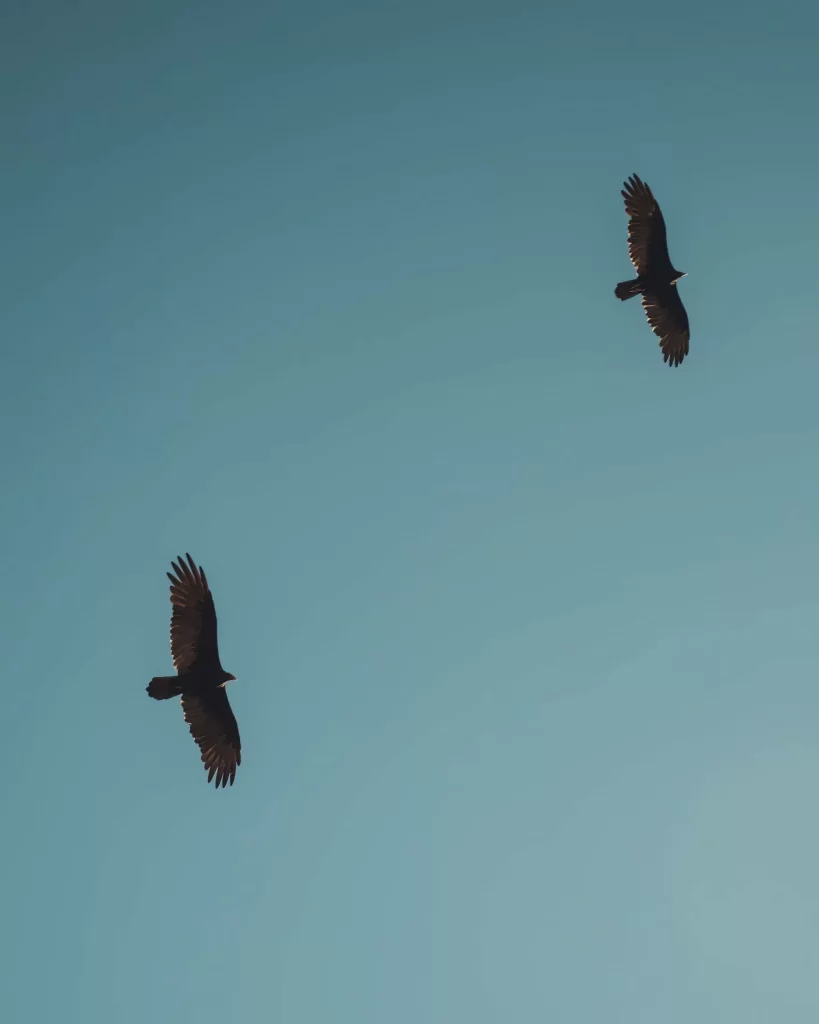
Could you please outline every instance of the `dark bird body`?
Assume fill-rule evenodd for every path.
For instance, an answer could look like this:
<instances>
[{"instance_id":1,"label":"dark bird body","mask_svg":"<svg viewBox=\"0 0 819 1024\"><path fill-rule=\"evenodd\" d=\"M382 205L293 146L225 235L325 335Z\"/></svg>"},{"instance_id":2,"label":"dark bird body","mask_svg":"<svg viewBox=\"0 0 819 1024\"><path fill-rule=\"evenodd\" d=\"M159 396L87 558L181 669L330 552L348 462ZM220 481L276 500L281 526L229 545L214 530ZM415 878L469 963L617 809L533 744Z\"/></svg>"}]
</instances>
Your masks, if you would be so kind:
<instances>
[{"instance_id":1,"label":"dark bird body","mask_svg":"<svg viewBox=\"0 0 819 1024\"><path fill-rule=\"evenodd\" d=\"M241 762L241 747L238 727L227 697L225 684L236 679L222 668L218 650L216 613L212 595L204 571L196 566L188 553L186 562L181 557L172 564L175 574L168 573L172 611L170 635L172 659L178 675L153 678L147 688L147 693L157 701L180 696L184 717L201 752L201 758L208 773L208 782L214 779L216 787L233 784L237 768Z\"/></svg>"},{"instance_id":2,"label":"dark bird body","mask_svg":"<svg viewBox=\"0 0 819 1024\"><path fill-rule=\"evenodd\" d=\"M622 192L626 212L629 217L628 234L629 256L638 274L636 279L619 283L615 289L615 295L622 301L640 293L648 322L659 339L664 361L677 367L689 352L689 321L676 286L677 281L686 274L675 269L671 262L667 245L666 226L661 210L650 189L637 175L632 175L624 185Z\"/></svg>"}]
</instances>

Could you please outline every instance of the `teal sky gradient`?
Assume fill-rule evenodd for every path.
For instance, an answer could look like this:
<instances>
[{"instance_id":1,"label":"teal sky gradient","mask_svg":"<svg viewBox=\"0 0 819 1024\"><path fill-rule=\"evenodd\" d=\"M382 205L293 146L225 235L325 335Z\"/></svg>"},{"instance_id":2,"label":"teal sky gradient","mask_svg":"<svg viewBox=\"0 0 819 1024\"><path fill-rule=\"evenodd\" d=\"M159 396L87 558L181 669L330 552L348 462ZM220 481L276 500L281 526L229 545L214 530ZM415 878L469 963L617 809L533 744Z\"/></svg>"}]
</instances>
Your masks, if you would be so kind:
<instances>
[{"instance_id":1,"label":"teal sky gradient","mask_svg":"<svg viewBox=\"0 0 819 1024\"><path fill-rule=\"evenodd\" d=\"M2 147L2 616L4 640L0 1002L11 1024L257 1024L770 1024L815 1024L819 1008L819 767L817 322L819 9L815 4L401 3L39 2L6 4L0 36ZM216 597L222 655L245 749L234 789L209 788L177 705L151 703L143 689L152 675L169 672L167 567L184 550L204 565ZM692 328L691 357L669 371L636 303L618 304L612 288L629 274L620 183L637 171L661 202Z\"/></svg>"}]
</instances>

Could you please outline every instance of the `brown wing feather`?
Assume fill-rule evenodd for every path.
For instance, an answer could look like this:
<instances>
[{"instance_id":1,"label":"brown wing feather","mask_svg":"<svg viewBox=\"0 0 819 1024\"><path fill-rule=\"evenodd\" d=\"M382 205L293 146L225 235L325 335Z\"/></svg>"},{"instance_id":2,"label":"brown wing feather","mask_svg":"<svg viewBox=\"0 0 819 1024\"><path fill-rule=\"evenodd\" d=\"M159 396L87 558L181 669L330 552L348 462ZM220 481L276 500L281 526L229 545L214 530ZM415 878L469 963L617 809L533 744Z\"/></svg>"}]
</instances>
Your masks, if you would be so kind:
<instances>
[{"instance_id":1,"label":"brown wing feather","mask_svg":"<svg viewBox=\"0 0 819 1024\"><path fill-rule=\"evenodd\" d=\"M655 263L668 261L665 222L659 207L650 188L636 175L632 175L625 184L621 193L624 199L625 210L630 219L628 227L628 239L629 257L639 275L647 274Z\"/></svg>"},{"instance_id":2,"label":"brown wing feather","mask_svg":"<svg viewBox=\"0 0 819 1024\"><path fill-rule=\"evenodd\" d=\"M655 334L660 340L660 346L663 352L664 361L674 366L679 366L689 351L690 331L688 317L676 288L670 285L660 293L643 294L642 301L647 319Z\"/></svg>"},{"instance_id":3,"label":"brown wing feather","mask_svg":"<svg viewBox=\"0 0 819 1024\"><path fill-rule=\"evenodd\" d=\"M238 726L229 703L224 687L220 686L202 693L182 695L182 704L185 720L189 726L191 734L200 748L202 761L208 773L208 783L215 778L215 787L233 785L237 768L241 763L241 747Z\"/></svg>"},{"instance_id":4,"label":"brown wing feather","mask_svg":"<svg viewBox=\"0 0 819 1024\"><path fill-rule=\"evenodd\" d=\"M173 606L170 633L172 659L178 673L188 671L198 662L202 665L219 663L216 616L214 603L204 571L193 562L191 556L187 554L187 563L180 557L172 564L175 574L167 573L171 582L170 597Z\"/></svg>"}]
</instances>

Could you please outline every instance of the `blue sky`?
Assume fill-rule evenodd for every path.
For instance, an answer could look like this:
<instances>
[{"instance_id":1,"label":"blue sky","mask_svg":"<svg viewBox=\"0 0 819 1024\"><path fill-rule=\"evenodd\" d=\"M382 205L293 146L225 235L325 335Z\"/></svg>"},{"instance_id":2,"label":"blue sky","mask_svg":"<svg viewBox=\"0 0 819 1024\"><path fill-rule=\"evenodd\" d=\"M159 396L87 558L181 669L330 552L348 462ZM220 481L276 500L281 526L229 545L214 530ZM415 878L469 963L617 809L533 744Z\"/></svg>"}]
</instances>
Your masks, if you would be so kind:
<instances>
[{"instance_id":1,"label":"blue sky","mask_svg":"<svg viewBox=\"0 0 819 1024\"><path fill-rule=\"evenodd\" d=\"M270 1021L299 1024L814 1022L819 1008L817 541L819 514L816 300L819 9L806 4L560 5L513 3L54 3L9 4L0 46L3 151L2 337L4 741L0 1000L15 1024ZM169 671L167 567L184 550L204 565L213 589L245 756L233 790L209 788L177 706L153 704L143 690L150 676ZM620 184L633 171L651 183L662 205L692 327L691 355L679 370L668 369L636 303L618 304L612 287L629 274Z\"/></svg>"}]
</instances>

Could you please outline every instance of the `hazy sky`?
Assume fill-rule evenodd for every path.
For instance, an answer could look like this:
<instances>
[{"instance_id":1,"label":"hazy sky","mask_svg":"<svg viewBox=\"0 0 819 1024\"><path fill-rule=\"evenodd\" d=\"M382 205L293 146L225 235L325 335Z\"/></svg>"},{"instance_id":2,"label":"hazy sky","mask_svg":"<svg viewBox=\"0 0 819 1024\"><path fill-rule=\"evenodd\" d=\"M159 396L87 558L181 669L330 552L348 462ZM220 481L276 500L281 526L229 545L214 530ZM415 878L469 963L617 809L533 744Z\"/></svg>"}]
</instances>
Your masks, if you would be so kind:
<instances>
[{"instance_id":1,"label":"hazy sky","mask_svg":"<svg viewBox=\"0 0 819 1024\"><path fill-rule=\"evenodd\" d=\"M815 1024L819 1010L818 324L819 8L815 4L405 3L7 1L0 30L2 455L3 746L0 1001L9 1024L262 1024ZM184 550L203 563L216 596L222 655L245 749L234 789L210 788L177 703L154 704L143 689L152 675L169 672L167 567ZM633 171L647 179L661 202L692 328L691 355L677 371L666 367L637 302L617 303L612 288L630 274L620 184Z\"/></svg>"}]
</instances>

